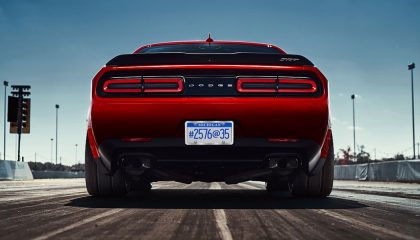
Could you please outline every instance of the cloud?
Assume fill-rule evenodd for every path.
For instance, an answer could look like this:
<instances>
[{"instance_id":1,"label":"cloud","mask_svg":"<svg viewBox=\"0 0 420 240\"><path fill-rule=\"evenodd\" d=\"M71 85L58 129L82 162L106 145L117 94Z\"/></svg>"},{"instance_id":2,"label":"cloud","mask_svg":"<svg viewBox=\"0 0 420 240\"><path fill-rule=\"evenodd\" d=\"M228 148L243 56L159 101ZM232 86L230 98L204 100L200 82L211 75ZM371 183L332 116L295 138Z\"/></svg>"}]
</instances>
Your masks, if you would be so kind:
<instances>
[{"instance_id":1,"label":"cloud","mask_svg":"<svg viewBox=\"0 0 420 240\"><path fill-rule=\"evenodd\" d=\"M365 129L359 126L355 126L356 131L362 131ZM352 125L348 125L347 128L347 129L352 130L353 130L353 126Z\"/></svg>"},{"instance_id":2,"label":"cloud","mask_svg":"<svg viewBox=\"0 0 420 240\"><path fill-rule=\"evenodd\" d=\"M335 124L349 125L348 124L348 122L340 119L332 115L331 116L331 122Z\"/></svg>"}]
</instances>

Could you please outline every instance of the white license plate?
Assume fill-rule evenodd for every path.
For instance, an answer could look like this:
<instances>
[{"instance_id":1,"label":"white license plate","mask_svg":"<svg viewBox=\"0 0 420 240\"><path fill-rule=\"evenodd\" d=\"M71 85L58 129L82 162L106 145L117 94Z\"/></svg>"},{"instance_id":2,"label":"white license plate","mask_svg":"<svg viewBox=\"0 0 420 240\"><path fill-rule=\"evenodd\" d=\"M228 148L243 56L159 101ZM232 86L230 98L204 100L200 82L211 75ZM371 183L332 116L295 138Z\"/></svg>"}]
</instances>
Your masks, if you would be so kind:
<instances>
[{"instance_id":1,"label":"white license plate","mask_svg":"<svg viewBox=\"0 0 420 240\"><path fill-rule=\"evenodd\" d=\"M185 144L188 145L232 145L234 138L234 125L233 121L185 121Z\"/></svg>"}]
</instances>

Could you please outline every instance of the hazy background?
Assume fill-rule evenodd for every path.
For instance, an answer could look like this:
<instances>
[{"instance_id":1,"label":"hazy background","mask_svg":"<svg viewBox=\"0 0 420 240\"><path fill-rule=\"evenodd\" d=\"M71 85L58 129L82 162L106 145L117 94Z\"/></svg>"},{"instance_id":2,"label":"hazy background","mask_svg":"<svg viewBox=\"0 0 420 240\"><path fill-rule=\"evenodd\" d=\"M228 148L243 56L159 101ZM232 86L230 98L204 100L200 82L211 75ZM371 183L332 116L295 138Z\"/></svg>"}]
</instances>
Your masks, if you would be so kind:
<instances>
[{"instance_id":1,"label":"hazy background","mask_svg":"<svg viewBox=\"0 0 420 240\"><path fill-rule=\"evenodd\" d=\"M32 93L31 134L22 137L22 153L26 161L33 160L36 151L38 161L50 161L50 138L55 138L55 104L60 104L59 117L59 152L64 164L73 164L75 160L75 144L79 144L77 157L79 161L83 161L86 126L85 120L89 104L90 81L102 65L115 55L132 52L141 45L162 41L204 39L210 31L214 39L268 42L279 46L289 53L302 54L312 60L328 78L330 82L332 120L336 150L352 145L352 110L350 96L353 92L359 96L356 101L357 145L363 144L373 157L373 148L377 149L377 158L394 156L397 152L412 156L411 107L410 76L406 66L413 61L419 64L415 70L416 126L420 127L420 1L415 0L299 1L146 1L20 0L0 0L0 81L7 80L11 84L30 84ZM15 159L15 135L7 134L7 159ZM3 105L4 89L0 86L1 143L0 152L3 157ZM416 138L420 140L420 130Z\"/></svg>"}]
</instances>

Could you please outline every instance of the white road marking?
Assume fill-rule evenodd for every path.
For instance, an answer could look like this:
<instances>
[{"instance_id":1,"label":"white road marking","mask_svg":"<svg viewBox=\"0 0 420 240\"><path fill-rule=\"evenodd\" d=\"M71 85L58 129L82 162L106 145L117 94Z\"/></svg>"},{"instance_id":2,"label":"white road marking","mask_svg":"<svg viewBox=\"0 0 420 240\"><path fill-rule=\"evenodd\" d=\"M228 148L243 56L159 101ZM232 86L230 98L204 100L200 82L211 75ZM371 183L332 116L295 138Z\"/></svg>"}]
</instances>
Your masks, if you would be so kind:
<instances>
[{"instance_id":1,"label":"white road marking","mask_svg":"<svg viewBox=\"0 0 420 240\"><path fill-rule=\"evenodd\" d=\"M56 230L40 236L36 238L33 239L35 240L42 240L47 239L59 234L70 230L80 226L97 220L98 219L112 215L119 212L123 210L124 209L113 209L102 213L80 221L62 228L60 228Z\"/></svg>"},{"instance_id":2,"label":"white road marking","mask_svg":"<svg viewBox=\"0 0 420 240\"><path fill-rule=\"evenodd\" d=\"M216 182L213 182L211 183L209 188L212 189L222 189L220 184Z\"/></svg>"},{"instance_id":3,"label":"white road marking","mask_svg":"<svg viewBox=\"0 0 420 240\"><path fill-rule=\"evenodd\" d=\"M213 209L213 214L214 214L217 225L220 235L223 240L233 240L232 235L227 224L227 220L226 215L224 209ZM212 182L210 186L210 189L222 189L221 185L220 184L216 182Z\"/></svg>"},{"instance_id":4,"label":"white road marking","mask_svg":"<svg viewBox=\"0 0 420 240\"><path fill-rule=\"evenodd\" d=\"M256 189L261 190L263 189L262 185L261 187L257 187L249 184L250 183L245 182L243 183L239 183L236 185L249 189Z\"/></svg>"},{"instance_id":5,"label":"white road marking","mask_svg":"<svg viewBox=\"0 0 420 240\"><path fill-rule=\"evenodd\" d=\"M369 192L365 193L358 193L336 190L332 189L334 190L331 194L332 197L336 197L349 200L356 199L361 201L376 202L390 205L397 206L403 208L407 208L413 211L420 212L420 200L397 197L386 196L370 194Z\"/></svg>"},{"instance_id":6,"label":"white road marking","mask_svg":"<svg viewBox=\"0 0 420 240\"><path fill-rule=\"evenodd\" d=\"M407 239L414 240L418 239L411 236L403 234L404 233L394 231L380 226L371 224L367 222L362 222L358 219L355 219L338 213L321 209L322 210L317 210L321 213L328 216L335 218L339 221L343 221L348 223L351 225L357 225L359 228L364 229L368 231L372 231L384 233L392 236L396 238L397 239Z\"/></svg>"},{"instance_id":7,"label":"white road marking","mask_svg":"<svg viewBox=\"0 0 420 240\"><path fill-rule=\"evenodd\" d=\"M265 187L265 182L261 181L247 181L250 183L261 185L264 187Z\"/></svg>"}]
</instances>

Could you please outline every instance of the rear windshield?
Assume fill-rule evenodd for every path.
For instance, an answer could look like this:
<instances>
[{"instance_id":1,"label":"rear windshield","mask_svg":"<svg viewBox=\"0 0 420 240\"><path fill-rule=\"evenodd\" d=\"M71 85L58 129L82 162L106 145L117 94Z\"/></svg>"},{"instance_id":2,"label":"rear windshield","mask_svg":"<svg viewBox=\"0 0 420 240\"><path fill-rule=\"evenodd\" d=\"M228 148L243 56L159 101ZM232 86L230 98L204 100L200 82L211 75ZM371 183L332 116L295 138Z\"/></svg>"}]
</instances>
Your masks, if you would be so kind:
<instances>
[{"instance_id":1,"label":"rear windshield","mask_svg":"<svg viewBox=\"0 0 420 240\"><path fill-rule=\"evenodd\" d=\"M155 46L144 48L137 53L281 53L279 50L270 46L265 46L242 44L173 44L167 45Z\"/></svg>"}]
</instances>

